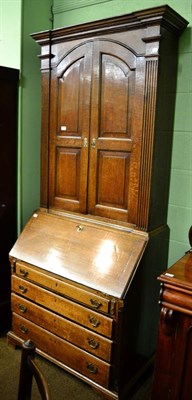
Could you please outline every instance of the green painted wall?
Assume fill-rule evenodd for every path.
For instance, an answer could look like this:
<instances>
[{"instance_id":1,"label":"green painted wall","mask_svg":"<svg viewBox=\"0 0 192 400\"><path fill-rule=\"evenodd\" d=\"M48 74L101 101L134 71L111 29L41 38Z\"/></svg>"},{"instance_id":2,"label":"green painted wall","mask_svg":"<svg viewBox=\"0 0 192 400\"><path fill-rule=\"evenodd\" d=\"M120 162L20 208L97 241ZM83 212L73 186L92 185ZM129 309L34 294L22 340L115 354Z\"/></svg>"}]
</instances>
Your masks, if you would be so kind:
<instances>
[{"instance_id":1,"label":"green painted wall","mask_svg":"<svg viewBox=\"0 0 192 400\"><path fill-rule=\"evenodd\" d=\"M19 156L18 193L19 197L18 208L18 230L20 230L25 224L35 209L39 207L40 197L40 121L41 99L41 91L40 60L37 58L40 53L40 48L30 36L31 33L52 28L51 0L23 0L22 19L22 48L21 71L21 94L20 107L21 111L20 118L20 141L19 146L20 152Z\"/></svg>"},{"instance_id":2,"label":"green painted wall","mask_svg":"<svg viewBox=\"0 0 192 400\"><path fill-rule=\"evenodd\" d=\"M29 34L33 32L52 28L52 17L51 10L52 0L0 0L0 65L20 69L19 95L18 128L18 227L18 234L35 208L39 207L39 202L40 148L40 95L41 91L40 78L40 62L37 57L39 53L39 47L31 38Z\"/></svg>"},{"instance_id":3,"label":"green painted wall","mask_svg":"<svg viewBox=\"0 0 192 400\"><path fill-rule=\"evenodd\" d=\"M192 22L192 0L171 0L167 1L141 0L110 0L106 1L84 0L53 0L54 28L86 22L92 20L123 14L142 9L161 5L168 4L189 21L189 26L180 38L179 47L179 59L177 85L177 90L175 116L172 159L171 180L168 213L168 224L170 228L169 266L184 254L189 247L188 240L188 232L189 228L192 224L192 110L192 32L191 28Z\"/></svg>"},{"instance_id":4,"label":"green painted wall","mask_svg":"<svg viewBox=\"0 0 192 400\"><path fill-rule=\"evenodd\" d=\"M0 0L0 65L13 68L20 69L21 47L21 12L22 0Z\"/></svg>"},{"instance_id":5,"label":"green painted wall","mask_svg":"<svg viewBox=\"0 0 192 400\"><path fill-rule=\"evenodd\" d=\"M160 5L168 4L178 12L187 18L191 12L191 0L170 0L168 1L142 0L78 0L53 0L54 28L86 22L90 20L94 20L112 16L119 15L146 8L153 7Z\"/></svg>"}]
</instances>

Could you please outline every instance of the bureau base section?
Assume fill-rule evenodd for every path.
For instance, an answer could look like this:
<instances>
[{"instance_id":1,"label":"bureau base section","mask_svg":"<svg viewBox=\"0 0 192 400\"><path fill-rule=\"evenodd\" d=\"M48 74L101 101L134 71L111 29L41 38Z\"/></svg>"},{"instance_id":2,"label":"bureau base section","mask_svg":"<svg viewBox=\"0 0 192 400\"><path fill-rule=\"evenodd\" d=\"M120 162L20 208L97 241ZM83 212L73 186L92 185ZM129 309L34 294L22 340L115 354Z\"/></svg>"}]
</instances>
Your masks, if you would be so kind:
<instances>
[{"instance_id":1,"label":"bureau base section","mask_svg":"<svg viewBox=\"0 0 192 400\"><path fill-rule=\"evenodd\" d=\"M120 394L115 391L108 389L93 381L87 377L75 370L71 368L67 365L49 354L38 347L36 347L36 353L43 357L52 363L63 369L69 373L73 375L78 379L80 379L87 384L92 387L92 389L102 396L105 400L127 400L129 395L134 393L134 389L135 385L137 385L140 380L143 381L143 376L149 372L146 371L151 371L153 367L154 359L150 359L148 363L142 368L140 370L130 381L128 380L125 385L121 394ZM23 342L28 338L25 337L24 339L19 336L12 331L9 331L7 335L9 345L21 347Z\"/></svg>"},{"instance_id":2,"label":"bureau base section","mask_svg":"<svg viewBox=\"0 0 192 400\"><path fill-rule=\"evenodd\" d=\"M37 326L28 320L26 325L26 319L17 315L13 315L13 330L8 332L8 344L17 345L21 346L23 342L29 338L35 342L37 353L75 376L91 386L99 392L104 398L117 400L120 399L118 395L115 391L111 391L107 386L109 383L110 365L102 360L96 358L53 334ZM24 332L20 332L22 328Z\"/></svg>"}]
</instances>

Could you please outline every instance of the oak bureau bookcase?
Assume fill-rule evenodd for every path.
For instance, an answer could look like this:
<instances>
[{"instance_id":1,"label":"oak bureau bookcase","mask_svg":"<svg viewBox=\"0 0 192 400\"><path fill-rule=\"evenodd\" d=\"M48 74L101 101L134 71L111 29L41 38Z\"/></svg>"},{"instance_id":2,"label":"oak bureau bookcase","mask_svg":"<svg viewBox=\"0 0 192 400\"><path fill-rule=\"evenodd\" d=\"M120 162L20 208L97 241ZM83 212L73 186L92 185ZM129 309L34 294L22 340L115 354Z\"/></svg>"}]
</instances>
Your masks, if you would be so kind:
<instances>
[{"instance_id":1,"label":"oak bureau bookcase","mask_svg":"<svg viewBox=\"0 0 192 400\"><path fill-rule=\"evenodd\" d=\"M167 5L125 15L33 34L32 37L41 47L42 99L41 166L41 208L34 213L9 254L12 268L12 329L8 334L9 341L17 345L27 338L34 340L39 353L89 384L107 399L125 399L133 378L153 355L155 349L158 314L158 285L155 278L166 268L169 231L167 224L167 213L177 62L178 37L188 23Z\"/></svg>"}]
</instances>

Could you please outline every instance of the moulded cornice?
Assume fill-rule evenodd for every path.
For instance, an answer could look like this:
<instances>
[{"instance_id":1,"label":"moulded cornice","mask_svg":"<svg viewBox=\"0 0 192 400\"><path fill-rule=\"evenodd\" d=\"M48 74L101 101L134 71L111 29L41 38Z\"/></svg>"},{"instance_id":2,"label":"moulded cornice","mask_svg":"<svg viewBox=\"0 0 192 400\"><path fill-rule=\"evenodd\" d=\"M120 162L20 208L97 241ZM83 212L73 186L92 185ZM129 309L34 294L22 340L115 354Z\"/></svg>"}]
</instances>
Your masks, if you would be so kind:
<instances>
[{"instance_id":1,"label":"moulded cornice","mask_svg":"<svg viewBox=\"0 0 192 400\"><path fill-rule=\"evenodd\" d=\"M36 33L31 35L39 44L43 45L48 44L50 40L52 43L67 40L81 39L87 37L96 36L100 36L109 32L114 33L119 31L135 29L143 27L143 28L158 25L179 35L186 27L188 23L187 21L170 7L165 5L132 13L94 21L67 27L55 29L48 31Z\"/></svg>"}]
</instances>

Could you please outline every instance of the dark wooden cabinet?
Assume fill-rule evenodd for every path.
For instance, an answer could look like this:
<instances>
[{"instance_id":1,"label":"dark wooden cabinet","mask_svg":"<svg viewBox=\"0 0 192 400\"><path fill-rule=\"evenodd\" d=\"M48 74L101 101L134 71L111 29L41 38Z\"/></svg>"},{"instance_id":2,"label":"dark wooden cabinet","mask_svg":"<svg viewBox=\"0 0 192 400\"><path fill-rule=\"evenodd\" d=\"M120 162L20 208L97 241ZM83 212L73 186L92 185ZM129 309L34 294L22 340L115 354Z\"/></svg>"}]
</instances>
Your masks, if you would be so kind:
<instances>
[{"instance_id":1,"label":"dark wooden cabinet","mask_svg":"<svg viewBox=\"0 0 192 400\"><path fill-rule=\"evenodd\" d=\"M190 251L167 271L159 277L161 283L160 302L161 309L160 314L159 328L156 359L153 384L152 400L169 399L174 400L178 399L183 400L187 400L191 398L192 394L192 383L191 379L192 359L192 254Z\"/></svg>"},{"instance_id":2,"label":"dark wooden cabinet","mask_svg":"<svg viewBox=\"0 0 192 400\"><path fill-rule=\"evenodd\" d=\"M177 62L178 36L188 23L167 5L131 14L85 24L32 34L33 39L41 45L42 102L41 169L41 208L34 213L10 253L13 288L12 298L13 312L13 324L8 336L10 342L20 343L28 336L36 342L37 351L96 388L106 399L126 399L135 375L154 354L158 317L156 276L166 268L169 232L166 222Z\"/></svg>"},{"instance_id":3,"label":"dark wooden cabinet","mask_svg":"<svg viewBox=\"0 0 192 400\"><path fill-rule=\"evenodd\" d=\"M16 186L17 178L17 103L19 71L15 69L4 67L0 67L0 133L1 137L0 156L0 330L1 332L10 327L11 316L10 295L10 280L11 276L9 266L8 254L17 237L17 210L16 206L17 202Z\"/></svg>"}]
</instances>

